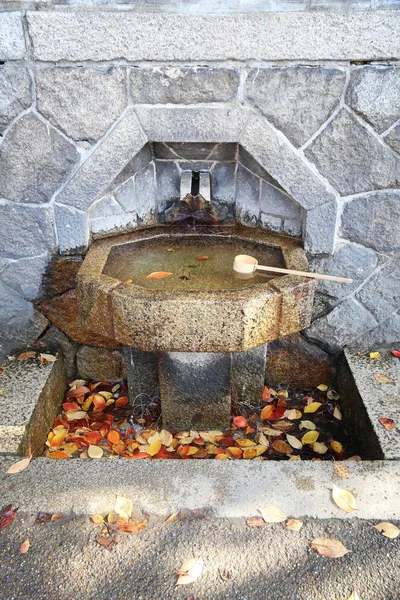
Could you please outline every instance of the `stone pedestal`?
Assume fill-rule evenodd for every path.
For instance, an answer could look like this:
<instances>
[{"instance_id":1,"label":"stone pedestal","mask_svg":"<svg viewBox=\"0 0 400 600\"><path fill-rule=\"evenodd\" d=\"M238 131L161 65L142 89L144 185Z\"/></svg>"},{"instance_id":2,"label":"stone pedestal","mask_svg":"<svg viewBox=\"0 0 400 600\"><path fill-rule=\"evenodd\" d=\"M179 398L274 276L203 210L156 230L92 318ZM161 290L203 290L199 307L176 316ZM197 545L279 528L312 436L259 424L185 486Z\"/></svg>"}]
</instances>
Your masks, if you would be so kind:
<instances>
[{"instance_id":1,"label":"stone pedestal","mask_svg":"<svg viewBox=\"0 0 400 600\"><path fill-rule=\"evenodd\" d=\"M264 386L266 354L266 344L249 351L238 353L211 353L185 352L157 353L145 352L129 347L125 347L129 395L132 401L140 394L146 394L150 397L161 395L162 418L163 426L169 429L223 429L229 426L232 407L239 403L256 404L260 402Z\"/></svg>"}]
</instances>

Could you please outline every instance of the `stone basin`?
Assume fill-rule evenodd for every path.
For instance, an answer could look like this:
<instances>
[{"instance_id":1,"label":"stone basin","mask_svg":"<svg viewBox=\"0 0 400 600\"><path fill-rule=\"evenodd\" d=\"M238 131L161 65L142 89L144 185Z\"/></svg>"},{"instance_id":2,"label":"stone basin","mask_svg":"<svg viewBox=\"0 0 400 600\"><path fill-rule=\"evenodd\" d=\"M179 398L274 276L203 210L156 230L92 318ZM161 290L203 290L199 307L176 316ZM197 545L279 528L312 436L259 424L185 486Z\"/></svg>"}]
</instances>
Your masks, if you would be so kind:
<instances>
[{"instance_id":1,"label":"stone basin","mask_svg":"<svg viewBox=\"0 0 400 600\"><path fill-rule=\"evenodd\" d=\"M273 234L247 228L222 227L218 226L183 229L166 225L94 241L79 272L77 288L80 312L83 323L88 329L140 350L150 352L243 352L307 327L310 322L314 288L313 280L299 277L258 274L247 280L236 279L232 269L234 254L249 254L255 256L260 263L302 270L308 270L308 262L299 241ZM174 274L163 279L145 279L152 271L166 271ZM197 256L207 256L207 260L199 260Z\"/></svg>"}]
</instances>

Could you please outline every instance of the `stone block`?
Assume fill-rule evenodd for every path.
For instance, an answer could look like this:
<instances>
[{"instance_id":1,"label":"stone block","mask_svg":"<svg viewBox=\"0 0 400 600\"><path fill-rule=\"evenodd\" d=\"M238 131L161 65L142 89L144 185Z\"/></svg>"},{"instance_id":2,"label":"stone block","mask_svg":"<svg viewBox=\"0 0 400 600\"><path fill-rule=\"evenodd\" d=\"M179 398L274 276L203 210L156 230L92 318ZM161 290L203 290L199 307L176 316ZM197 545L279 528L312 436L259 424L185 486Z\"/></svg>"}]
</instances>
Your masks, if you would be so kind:
<instances>
[{"instance_id":1,"label":"stone block","mask_svg":"<svg viewBox=\"0 0 400 600\"><path fill-rule=\"evenodd\" d=\"M387 319L400 305L400 257L397 256L374 275L363 287L358 293L357 297L368 309L380 323Z\"/></svg>"},{"instance_id":2,"label":"stone block","mask_svg":"<svg viewBox=\"0 0 400 600\"><path fill-rule=\"evenodd\" d=\"M400 229L398 223L398 218L400 206L400 191L383 191L358 197L351 200L344 205L341 222L341 231L343 236L351 241L367 246L371 247L378 251L392 251L400 249Z\"/></svg>"},{"instance_id":3,"label":"stone block","mask_svg":"<svg viewBox=\"0 0 400 600\"><path fill-rule=\"evenodd\" d=\"M195 107L183 106L152 106L142 106L136 107L136 113L149 140L156 142L162 141L177 142L185 142L189 140L196 143L205 142L237 142L248 117L248 111L235 105L227 106L200 105Z\"/></svg>"},{"instance_id":4,"label":"stone block","mask_svg":"<svg viewBox=\"0 0 400 600\"><path fill-rule=\"evenodd\" d=\"M262 228L275 233L281 233L283 224L282 222L282 218L271 215L261 212L260 217L260 224Z\"/></svg>"},{"instance_id":5,"label":"stone block","mask_svg":"<svg viewBox=\"0 0 400 600\"><path fill-rule=\"evenodd\" d=\"M340 299L347 297L355 291L373 272L379 263L376 254L370 249L350 244L346 244L338 249L333 256L326 258L313 258L310 264L313 271L331 275L345 276L353 279L353 283L347 284L324 280L319 280L316 282L317 290L333 298Z\"/></svg>"},{"instance_id":6,"label":"stone block","mask_svg":"<svg viewBox=\"0 0 400 600\"><path fill-rule=\"evenodd\" d=\"M322 383L329 385L332 383L336 372L332 359L329 354L316 345L308 341L300 335L295 334L272 342L268 344L266 364L266 379L267 385L274 386L281 384L287 384L294 387L303 388L314 388Z\"/></svg>"},{"instance_id":7,"label":"stone block","mask_svg":"<svg viewBox=\"0 0 400 600\"><path fill-rule=\"evenodd\" d=\"M10 352L16 348L31 344L37 337L41 335L48 325L48 320L34 308L32 304L24 299L0 281L0 362Z\"/></svg>"},{"instance_id":8,"label":"stone block","mask_svg":"<svg viewBox=\"0 0 400 600\"><path fill-rule=\"evenodd\" d=\"M400 124L398 124L392 129L390 131L384 139L387 144L398 153L400 154Z\"/></svg>"},{"instance_id":9,"label":"stone block","mask_svg":"<svg viewBox=\"0 0 400 600\"><path fill-rule=\"evenodd\" d=\"M123 379L126 375L123 355L121 351L117 350L111 350L89 346L80 346L77 352L76 360L78 376L84 379L92 379L102 381L114 381Z\"/></svg>"},{"instance_id":10,"label":"stone block","mask_svg":"<svg viewBox=\"0 0 400 600\"><path fill-rule=\"evenodd\" d=\"M158 398L160 394L159 385L157 354L152 352L144 352L128 346L124 346L124 353L129 394L130 399L132 404L144 403L153 398Z\"/></svg>"},{"instance_id":11,"label":"stone block","mask_svg":"<svg viewBox=\"0 0 400 600\"><path fill-rule=\"evenodd\" d=\"M112 67L105 69L97 67L54 67L37 70L36 80L37 108L54 126L60 129L68 136L77 141L84 140L93 143L102 137L127 106L127 98L126 75L125 69Z\"/></svg>"},{"instance_id":12,"label":"stone block","mask_svg":"<svg viewBox=\"0 0 400 600\"><path fill-rule=\"evenodd\" d=\"M306 212L305 217L305 249L312 254L332 254L334 250L335 244L337 214L337 202L332 202L315 208Z\"/></svg>"},{"instance_id":13,"label":"stone block","mask_svg":"<svg viewBox=\"0 0 400 600\"><path fill-rule=\"evenodd\" d=\"M95 219L108 217L118 215L122 213L123 209L121 205L113 196L109 194L101 198L91 205L89 211L89 215L90 219Z\"/></svg>"},{"instance_id":14,"label":"stone block","mask_svg":"<svg viewBox=\"0 0 400 600\"><path fill-rule=\"evenodd\" d=\"M358 350L374 350L379 347L397 347L400 339L400 312L395 312L387 319L366 334L362 335L359 339L355 340L351 345Z\"/></svg>"},{"instance_id":15,"label":"stone block","mask_svg":"<svg viewBox=\"0 0 400 600\"><path fill-rule=\"evenodd\" d=\"M75 147L60 135L52 128L48 126L31 113L21 117L8 132L0 149L0 196L17 202L38 203L50 202L53 194L67 178L78 158L78 154Z\"/></svg>"},{"instance_id":16,"label":"stone block","mask_svg":"<svg viewBox=\"0 0 400 600\"><path fill-rule=\"evenodd\" d=\"M236 161L237 153L237 144L233 143L222 143L214 146L213 151L208 155L208 160L227 161Z\"/></svg>"},{"instance_id":17,"label":"stone block","mask_svg":"<svg viewBox=\"0 0 400 600\"><path fill-rule=\"evenodd\" d=\"M32 101L31 89L32 85L31 79L28 70L23 66L10 63L6 63L0 67L0 132L2 132L20 112L28 108Z\"/></svg>"},{"instance_id":18,"label":"stone block","mask_svg":"<svg viewBox=\"0 0 400 600\"><path fill-rule=\"evenodd\" d=\"M45 61L78 61L87 60L100 61L125 59L129 61L159 61L161 55L165 61L213 61L235 60L244 61L269 60L273 61L296 60L300 57L304 60L379 60L400 58L400 51L397 41L400 34L400 26L397 11L387 11L304 12L237 14L162 14L119 11L95 12L28 11L27 16L34 59ZM343 32L338 41L337 31Z\"/></svg>"},{"instance_id":19,"label":"stone block","mask_svg":"<svg viewBox=\"0 0 400 600\"><path fill-rule=\"evenodd\" d=\"M2 228L2 232L0 238L0 256L15 259L43 254L54 249L55 245L55 239L52 222L52 214L51 207L18 205L7 201L0 200L0 221Z\"/></svg>"},{"instance_id":20,"label":"stone block","mask_svg":"<svg viewBox=\"0 0 400 600\"><path fill-rule=\"evenodd\" d=\"M109 188L121 171L141 149L147 140L133 111L128 111L124 116L113 128L109 134L77 171L68 183L57 196L57 202L83 210L87 209L94 201L98 197Z\"/></svg>"},{"instance_id":21,"label":"stone block","mask_svg":"<svg viewBox=\"0 0 400 600\"><path fill-rule=\"evenodd\" d=\"M34 300L39 299L42 295L42 282L45 271L50 259L49 254L36 257L28 258L21 258L15 262L11 262L2 272L0 276L3 282L27 300Z\"/></svg>"},{"instance_id":22,"label":"stone block","mask_svg":"<svg viewBox=\"0 0 400 600\"><path fill-rule=\"evenodd\" d=\"M70 339L59 329L55 325L51 324L45 332L33 346L41 352L48 352L62 355L67 377L71 382L76 374L76 356L78 344Z\"/></svg>"},{"instance_id":23,"label":"stone block","mask_svg":"<svg viewBox=\"0 0 400 600\"><path fill-rule=\"evenodd\" d=\"M236 219L241 224L250 227L258 227L260 216L260 190L261 182L259 178L239 164L236 177Z\"/></svg>"},{"instance_id":24,"label":"stone block","mask_svg":"<svg viewBox=\"0 0 400 600\"><path fill-rule=\"evenodd\" d=\"M61 253L67 253L74 252L79 253L86 250L89 243L89 238L90 234L87 214L70 206L66 206L55 202L54 207L55 225L57 233L58 246Z\"/></svg>"},{"instance_id":25,"label":"stone block","mask_svg":"<svg viewBox=\"0 0 400 600\"><path fill-rule=\"evenodd\" d=\"M156 178L154 161L136 173L134 183L135 181L135 209L138 225L145 226L155 225L156 215Z\"/></svg>"},{"instance_id":26,"label":"stone block","mask_svg":"<svg viewBox=\"0 0 400 600\"><path fill-rule=\"evenodd\" d=\"M157 209L158 219L161 222L168 220L168 210L176 208L180 200L180 172L175 162L171 161L163 161L155 160L156 178Z\"/></svg>"},{"instance_id":27,"label":"stone block","mask_svg":"<svg viewBox=\"0 0 400 600\"><path fill-rule=\"evenodd\" d=\"M305 151L305 155L342 195L349 195L383 188L398 187L400 183L400 159L367 129L361 125L359 121L344 108L329 124Z\"/></svg>"},{"instance_id":28,"label":"stone block","mask_svg":"<svg viewBox=\"0 0 400 600\"><path fill-rule=\"evenodd\" d=\"M240 77L239 70L232 68L206 67L187 67L171 66L169 67L161 67L147 68L133 67L130 71L131 98L134 104L194 104L206 102L228 102L235 99L238 91Z\"/></svg>"},{"instance_id":29,"label":"stone block","mask_svg":"<svg viewBox=\"0 0 400 600\"><path fill-rule=\"evenodd\" d=\"M301 277L284 277L275 277L271 283L272 287L281 294L281 313L279 325L279 336L275 337L282 337L302 330L310 325L315 285L314 282Z\"/></svg>"},{"instance_id":30,"label":"stone block","mask_svg":"<svg viewBox=\"0 0 400 600\"><path fill-rule=\"evenodd\" d=\"M265 369L267 349L267 343L256 348L251 349L245 352L231 354L231 383L232 405L237 408L242 403L249 405L259 405L261 401L265 382Z\"/></svg>"},{"instance_id":31,"label":"stone block","mask_svg":"<svg viewBox=\"0 0 400 600\"><path fill-rule=\"evenodd\" d=\"M159 354L159 372L163 427L171 429L185 430L194 429L224 429L229 426L231 410L231 398L230 381L231 359L230 354L220 353L178 353L172 352Z\"/></svg>"},{"instance_id":32,"label":"stone block","mask_svg":"<svg viewBox=\"0 0 400 600\"><path fill-rule=\"evenodd\" d=\"M82 323L77 298L76 290L71 290L59 296L48 300L41 305L41 311L48 319L70 338L74 341L83 344L114 349L119 347L119 344L112 339L103 334L107 331L107 325L105 321L103 327L100 326L96 329L88 330Z\"/></svg>"},{"instance_id":33,"label":"stone block","mask_svg":"<svg viewBox=\"0 0 400 600\"><path fill-rule=\"evenodd\" d=\"M16 360L12 362L8 361L4 364L4 370L1 377L3 392L0 397L0 453L7 453L40 456L43 452L47 434L52 425L61 405L67 385L66 374L62 358L58 356L56 361L42 364L35 358L22 361Z\"/></svg>"},{"instance_id":34,"label":"stone block","mask_svg":"<svg viewBox=\"0 0 400 600\"><path fill-rule=\"evenodd\" d=\"M246 84L246 94L248 99L296 146L301 146L320 128L339 104L346 77L345 71L333 68L301 66L256 68L250 70Z\"/></svg>"},{"instance_id":35,"label":"stone block","mask_svg":"<svg viewBox=\"0 0 400 600\"><path fill-rule=\"evenodd\" d=\"M24 59L26 50L25 47L25 39L22 22L22 13L16 12L2 12L0 15L0 61L11 60L15 60Z\"/></svg>"},{"instance_id":36,"label":"stone block","mask_svg":"<svg viewBox=\"0 0 400 600\"><path fill-rule=\"evenodd\" d=\"M296 237L301 237L302 233L302 222L301 218L296 219L290 218L286 218L284 219L283 228L283 232L289 235Z\"/></svg>"},{"instance_id":37,"label":"stone block","mask_svg":"<svg viewBox=\"0 0 400 600\"><path fill-rule=\"evenodd\" d=\"M379 65L374 66L368 65L356 69L352 71L350 80L346 95L346 103L374 127L379 132L383 132L400 118L400 68L393 66L388 67Z\"/></svg>"},{"instance_id":38,"label":"stone block","mask_svg":"<svg viewBox=\"0 0 400 600\"><path fill-rule=\"evenodd\" d=\"M260 208L262 212L272 215L279 216L285 218L299 219L301 216L301 208L292 198L278 188L264 181L262 183L260 198Z\"/></svg>"},{"instance_id":39,"label":"stone block","mask_svg":"<svg viewBox=\"0 0 400 600\"><path fill-rule=\"evenodd\" d=\"M120 186L125 183L132 177L140 170L146 166L153 159L153 155L152 146L147 142L134 156L124 167L118 174L107 189L108 192L113 191Z\"/></svg>"},{"instance_id":40,"label":"stone block","mask_svg":"<svg viewBox=\"0 0 400 600\"><path fill-rule=\"evenodd\" d=\"M43 278L43 297L49 297L61 294L71 289L75 288L77 274L82 263L82 258L78 256L56 256L51 262Z\"/></svg>"},{"instance_id":41,"label":"stone block","mask_svg":"<svg viewBox=\"0 0 400 600\"><path fill-rule=\"evenodd\" d=\"M211 196L213 208L219 222L227 224L235 222L235 186L236 164L232 162L216 162L211 169Z\"/></svg>"},{"instance_id":42,"label":"stone block","mask_svg":"<svg viewBox=\"0 0 400 600\"><path fill-rule=\"evenodd\" d=\"M248 120L244 131L240 139L240 143L251 156L258 161L261 165L303 208L308 209L333 200L335 195L327 189L326 185L294 151L292 147L286 139L261 117L252 114Z\"/></svg>"},{"instance_id":43,"label":"stone block","mask_svg":"<svg viewBox=\"0 0 400 600\"><path fill-rule=\"evenodd\" d=\"M136 217L136 213L126 213L121 210L120 214L92 219L90 221L90 228L94 238L118 233L131 231L135 229L137 224Z\"/></svg>"},{"instance_id":44,"label":"stone block","mask_svg":"<svg viewBox=\"0 0 400 600\"><path fill-rule=\"evenodd\" d=\"M315 341L331 352L339 352L346 345L359 338L378 325L377 321L370 312L354 299L349 299L344 301L327 314L314 321L311 326L304 332L309 340Z\"/></svg>"},{"instance_id":45,"label":"stone block","mask_svg":"<svg viewBox=\"0 0 400 600\"><path fill-rule=\"evenodd\" d=\"M261 178L275 186L275 187L284 191L276 180L262 167L258 161L254 159L250 153L248 152L239 144L238 149L238 160L243 166L256 175Z\"/></svg>"},{"instance_id":46,"label":"stone block","mask_svg":"<svg viewBox=\"0 0 400 600\"><path fill-rule=\"evenodd\" d=\"M131 177L123 183L117 188L114 191L114 196L117 201L122 207L125 212L134 212L135 208L135 196L134 181L134 177Z\"/></svg>"}]
</instances>

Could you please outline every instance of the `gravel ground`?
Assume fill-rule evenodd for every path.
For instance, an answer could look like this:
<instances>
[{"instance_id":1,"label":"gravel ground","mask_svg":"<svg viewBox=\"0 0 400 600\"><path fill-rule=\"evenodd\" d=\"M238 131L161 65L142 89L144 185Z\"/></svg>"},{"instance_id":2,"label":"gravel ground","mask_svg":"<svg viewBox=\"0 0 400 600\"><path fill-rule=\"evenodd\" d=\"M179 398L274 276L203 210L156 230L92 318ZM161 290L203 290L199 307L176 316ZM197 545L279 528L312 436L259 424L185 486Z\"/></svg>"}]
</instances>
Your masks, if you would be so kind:
<instances>
[{"instance_id":1,"label":"gravel ground","mask_svg":"<svg viewBox=\"0 0 400 600\"><path fill-rule=\"evenodd\" d=\"M283 524L269 525L260 529L250 529L243 519L216 519L200 513L168 526L150 517L147 529L135 534L120 533L117 544L110 551L99 546L94 539L100 528L89 521L88 517L65 517L61 520L44 524L36 524L34 516L18 513L14 522L0 533L1 588L0 600L168 600L347 600L354 587L363 600L400 600L400 538L390 541L372 528L375 522L356 520L307 520L299 533L286 530ZM352 552L339 559L324 558L309 548L306 541L321 536L336 537ZM202 555L204 562L204 572L195 583L177 589L175 571L189 557ZM31 544L28 554L19 555L19 546L28 536ZM231 579L225 582L219 573L225 570L230 572Z\"/></svg>"}]
</instances>

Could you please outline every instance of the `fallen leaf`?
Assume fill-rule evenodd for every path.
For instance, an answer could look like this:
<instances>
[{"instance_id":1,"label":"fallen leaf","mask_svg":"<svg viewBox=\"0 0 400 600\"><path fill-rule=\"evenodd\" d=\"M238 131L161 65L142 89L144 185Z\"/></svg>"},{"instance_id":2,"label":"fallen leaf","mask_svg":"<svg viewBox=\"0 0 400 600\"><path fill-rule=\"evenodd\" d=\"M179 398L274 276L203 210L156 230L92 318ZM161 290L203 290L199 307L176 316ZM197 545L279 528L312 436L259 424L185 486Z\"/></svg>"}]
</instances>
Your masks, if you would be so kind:
<instances>
[{"instance_id":1,"label":"fallen leaf","mask_svg":"<svg viewBox=\"0 0 400 600\"><path fill-rule=\"evenodd\" d=\"M184 513L180 512L176 513L172 513L164 522L164 524L171 524L184 519Z\"/></svg>"},{"instance_id":2,"label":"fallen leaf","mask_svg":"<svg viewBox=\"0 0 400 600\"><path fill-rule=\"evenodd\" d=\"M239 415L239 416L234 417L233 422L238 428L244 428L248 427L248 422L244 417Z\"/></svg>"},{"instance_id":3,"label":"fallen leaf","mask_svg":"<svg viewBox=\"0 0 400 600\"><path fill-rule=\"evenodd\" d=\"M125 396L121 396L115 401L115 405L116 407L120 407L127 406L129 403L129 397Z\"/></svg>"},{"instance_id":4,"label":"fallen leaf","mask_svg":"<svg viewBox=\"0 0 400 600\"><path fill-rule=\"evenodd\" d=\"M315 538L310 544L312 549L316 550L320 555L330 558L339 558L350 552L339 540L332 538L325 538L321 537L319 538Z\"/></svg>"},{"instance_id":5,"label":"fallen leaf","mask_svg":"<svg viewBox=\"0 0 400 600\"><path fill-rule=\"evenodd\" d=\"M335 473L338 477L348 479L350 474L349 467L343 463L338 461L334 461L333 468L334 466L334 471Z\"/></svg>"},{"instance_id":6,"label":"fallen leaf","mask_svg":"<svg viewBox=\"0 0 400 600\"><path fill-rule=\"evenodd\" d=\"M317 440L319 436L319 432L314 430L313 431L309 431L302 436L301 441L303 444L314 444Z\"/></svg>"},{"instance_id":7,"label":"fallen leaf","mask_svg":"<svg viewBox=\"0 0 400 600\"><path fill-rule=\"evenodd\" d=\"M115 534L108 534L110 533L104 534L102 533L97 536L96 537L96 542L103 547L108 550L111 550L113 546L117 543L116 539Z\"/></svg>"},{"instance_id":8,"label":"fallen leaf","mask_svg":"<svg viewBox=\"0 0 400 600\"><path fill-rule=\"evenodd\" d=\"M44 364L51 362L55 362L57 359L57 357L51 354L43 353L41 353L40 356L40 361Z\"/></svg>"},{"instance_id":9,"label":"fallen leaf","mask_svg":"<svg viewBox=\"0 0 400 600\"><path fill-rule=\"evenodd\" d=\"M11 504L3 507L0 512L0 530L4 529L6 527L12 523L15 517L18 510L18 508L13 509Z\"/></svg>"},{"instance_id":10,"label":"fallen leaf","mask_svg":"<svg viewBox=\"0 0 400 600\"><path fill-rule=\"evenodd\" d=\"M87 453L90 458L100 458L102 457L104 453L102 448L98 446L93 445L89 445L88 450L87 448Z\"/></svg>"},{"instance_id":11,"label":"fallen leaf","mask_svg":"<svg viewBox=\"0 0 400 600\"><path fill-rule=\"evenodd\" d=\"M267 523L265 521L262 517L255 516L247 519L246 524L251 528L265 527Z\"/></svg>"},{"instance_id":12,"label":"fallen leaf","mask_svg":"<svg viewBox=\"0 0 400 600\"><path fill-rule=\"evenodd\" d=\"M341 443L335 440L333 440L330 442L330 446L335 453L340 454L343 452L343 447Z\"/></svg>"},{"instance_id":13,"label":"fallen leaf","mask_svg":"<svg viewBox=\"0 0 400 600\"><path fill-rule=\"evenodd\" d=\"M296 436L288 435L287 433L286 438L288 443L295 449L301 449L303 446L302 442L295 437Z\"/></svg>"},{"instance_id":14,"label":"fallen leaf","mask_svg":"<svg viewBox=\"0 0 400 600\"><path fill-rule=\"evenodd\" d=\"M6 472L6 474L15 474L20 472L26 468L27 468L31 461L32 457L33 456L29 456L29 457L23 459L11 465Z\"/></svg>"},{"instance_id":15,"label":"fallen leaf","mask_svg":"<svg viewBox=\"0 0 400 600\"><path fill-rule=\"evenodd\" d=\"M271 394L269 388L266 386L264 386L263 394L262 399L265 403L266 402L271 398Z\"/></svg>"},{"instance_id":16,"label":"fallen leaf","mask_svg":"<svg viewBox=\"0 0 400 600\"><path fill-rule=\"evenodd\" d=\"M317 411L320 407L322 404L319 402L311 402L311 403L304 407L304 413L313 413Z\"/></svg>"},{"instance_id":17,"label":"fallen leaf","mask_svg":"<svg viewBox=\"0 0 400 600\"><path fill-rule=\"evenodd\" d=\"M104 518L100 515L94 515L90 517L91 521L96 524L103 524L104 522Z\"/></svg>"},{"instance_id":18,"label":"fallen leaf","mask_svg":"<svg viewBox=\"0 0 400 600\"><path fill-rule=\"evenodd\" d=\"M120 496L117 496L114 508L114 512L122 518L129 519L132 514L133 506L132 501L128 498Z\"/></svg>"},{"instance_id":19,"label":"fallen leaf","mask_svg":"<svg viewBox=\"0 0 400 600\"><path fill-rule=\"evenodd\" d=\"M160 438L161 444L167 447L168 447L172 444L173 438L172 434L168 431L164 429L160 431Z\"/></svg>"},{"instance_id":20,"label":"fallen leaf","mask_svg":"<svg viewBox=\"0 0 400 600\"><path fill-rule=\"evenodd\" d=\"M56 513L51 515L51 522L53 522L62 519L64 515L61 513Z\"/></svg>"},{"instance_id":21,"label":"fallen leaf","mask_svg":"<svg viewBox=\"0 0 400 600\"><path fill-rule=\"evenodd\" d=\"M400 358L400 351L398 350L391 350L391 354L398 358Z\"/></svg>"},{"instance_id":22,"label":"fallen leaf","mask_svg":"<svg viewBox=\"0 0 400 600\"><path fill-rule=\"evenodd\" d=\"M236 443L241 447L250 447L255 446L257 445L255 441L245 438L238 438L240 439L236 439Z\"/></svg>"},{"instance_id":23,"label":"fallen leaf","mask_svg":"<svg viewBox=\"0 0 400 600\"><path fill-rule=\"evenodd\" d=\"M292 446L282 440L274 440L272 444L272 448L278 452L280 453L287 454L292 454L293 451Z\"/></svg>"},{"instance_id":24,"label":"fallen leaf","mask_svg":"<svg viewBox=\"0 0 400 600\"><path fill-rule=\"evenodd\" d=\"M379 383L384 384L390 384L394 383L394 380L384 374L378 373L374 373L373 376L375 380Z\"/></svg>"},{"instance_id":25,"label":"fallen leaf","mask_svg":"<svg viewBox=\"0 0 400 600\"><path fill-rule=\"evenodd\" d=\"M275 408L274 408L273 404L269 404L263 408L261 412L260 417L263 420L268 420L274 412Z\"/></svg>"},{"instance_id":26,"label":"fallen leaf","mask_svg":"<svg viewBox=\"0 0 400 600\"><path fill-rule=\"evenodd\" d=\"M313 451L319 454L324 454L328 451L328 447L323 443L319 442L315 442L313 445Z\"/></svg>"},{"instance_id":27,"label":"fallen leaf","mask_svg":"<svg viewBox=\"0 0 400 600\"><path fill-rule=\"evenodd\" d=\"M234 447L228 447L227 450L232 457L237 459L242 457L243 453L244 452L240 449L242 448Z\"/></svg>"},{"instance_id":28,"label":"fallen leaf","mask_svg":"<svg viewBox=\"0 0 400 600\"><path fill-rule=\"evenodd\" d=\"M302 520L294 519L288 519L286 523L286 528L292 531L293 531L299 532L303 525L303 521Z\"/></svg>"},{"instance_id":29,"label":"fallen leaf","mask_svg":"<svg viewBox=\"0 0 400 600\"><path fill-rule=\"evenodd\" d=\"M71 389L66 395L67 399L80 397L90 392L90 389L83 385L79 386L74 389Z\"/></svg>"},{"instance_id":30,"label":"fallen leaf","mask_svg":"<svg viewBox=\"0 0 400 600\"><path fill-rule=\"evenodd\" d=\"M171 272L159 271L161 272L154 272L146 276L146 279L160 279L165 278L174 274Z\"/></svg>"},{"instance_id":31,"label":"fallen leaf","mask_svg":"<svg viewBox=\"0 0 400 600\"><path fill-rule=\"evenodd\" d=\"M338 407L335 407L334 412L333 410L333 415L335 419L341 420L342 418L342 414Z\"/></svg>"},{"instance_id":32,"label":"fallen leaf","mask_svg":"<svg viewBox=\"0 0 400 600\"><path fill-rule=\"evenodd\" d=\"M270 427L262 427L261 426L260 431L269 436L277 437L281 435L281 431L274 429Z\"/></svg>"},{"instance_id":33,"label":"fallen leaf","mask_svg":"<svg viewBox=\"0 0 400 600\"><path fill-rule=\"evenodd\" d=\"M26 554L28 551L30 546L30 542L29 539L27 539L22 543L21 543L19 551L20 551L20 554Z\"/></svg>"},{"instance_id":34,"label":"fallen leaf","mask_svg":"<svg viewBox=\"0 0 400 600\"><path fill-rule=\"evenodd\" d=\"M348 513L353 513L356 509L356 502L355 498L351 492L345 489L334 486L332 490L332 497L337 506L344 511Z\"/></svg>"},{"instance_id":35,"label":"fallen leaf","mask_svg":"<svg viewBox=\"0 0 400 600\"><path fill-rule=\"evenodd\" d=\"M383 427L387 430L389 430L393 429L395 425L395 421L392 419L386 417L382 417L378 419L380 420L379 421Z\"/></svg>"},{"instance_id":36,"label":"fallen leaf","mask_svg":"<svg viewBox=\"0 0 400 600\"><path fill-rule=\"evenodd\" d=\"M347 600L361 600L360 596L358 594L354 589Z\"/></svg>"},{"instance_id":37,"label":"fallen leaf","mask_svg":"<svg viewBox=\"0 0 400 600\"><path fill-rule=\"evenodd\" d=\"M36 356L36 352L34 351L26 351L17 356L17 360L24 360L37 357Z\"/></svg>"},{"instance_id":38,"label":"fallen leaf","mask_svg":"<svg viewBox=\"0 0 400 600\"><path fill-rule=\"evenodd\" d=\"M132 533L141 531L142 530L146 527L147 523L147 521L145 520L141 522L131 521L128 522L123 519L121 519L116 521L116 527L117 525L119 531Z\"/></svg>"},{"instance_id":39,"label":"fallen leaf","mask_svg":"<svg viewBox=\"0 0 400 600\"><path fill-rule=\"evenodd\" d=\"M284 412L283 417L290 420L295 420L300 419L302 415L301 411L294 409L289 409Z\"/></svg>"},{"instance_id":40,"label":"fallen leaf","mask_svg":"<svg viewBox=\"0 0 400 600\"><path fill-rule=\"evenodd\" d=\"M201 557L190 559L184 562L181 568L177 571L177 575L179 575L176 585L184 585L189 584L193 582L199 578L202 573L203 567L203 561Z\"/></svg>"},{"instance_id":41,"label":"fallen leaf","mask_svg":"<svg viewBox=\"0 0 400 600\"><path fill-rule=\"evenodd\" d=\"M400 529L395 525L389 522L381 522L374 526L380 533L381 533L386 537L391 538L389 539L394 539L398 537L400 533Z\"/></svg>"},{"instance_id":42,"label":"fallen leaf","mask_svg":"<svg viewBox=\"0 0 400 600\"><path fill-rule=\"evenodd\" d=\"M110 445L118 444L119 441L121 441L121 437L120 433L116 430L110 430L107 436L107 441L108 441Z\"/></svg>"},{"instance_id":43,"label":"fallen leaf","mask_svg":"<svg viewBox=\"0 0 400 600\"><path fill-rule=\"evenodd\" d=\"M299 429L301 430L303 429L314 430L316 429L316 425L312 421L306 420L305 421L301 421L299 425Z\"/></svg>"},{"instance_id":44,"label":"fallen leaf","mask_svg":"<svg viewBox=\"0 0 400 600\"><path fill-rule=\"evenodd\" d=\"M274 505L268 505L260 510L259 508L261 514L263 518L266 523L276 523L288 520L286 516L280 508Z\"/></svg>"},{"instance_id":45,"label":"fallen leaf","mask_svg":"<svg viewBox=\"0 0 400 600\"><path fill-rule=\"evenodd\" d=\"M371 352L369 353L369 357L372 359L377 359L381 358L381 356L380 352L376 351L375 352Z\"/></svg>"},{"instance_id":46,"label":"fallen leaf","mask_svg":"<svg viewBox=\"0 0 400 600\"><path fill-rule=\"evenodd\" d=\"M147 453L151 456L153 456L159 452L161 448L162 444L162 442L160 441L155 441L148 446Z\"/></svg>"},{"instance_id":47,"label":"fallen leaf","mask_svg":"<svg viewBox=\"0 0 400 600\"><path fill-rule=\"evenodd\" d=\"M196 260L203 261L209 260L209 256L205 255L199 255Z\"/></svg>"},{"instance_id":48,"label":"fallen leaf","mask_svg":"<svg viewBox=\"0 0 400 600\"><path fill-rule=\"evenodd\" d=\"M327 391L328 387L326 384L322 384L318 385L316 389L317 389L321 391Z\"/></svg>"}]
</instances>

